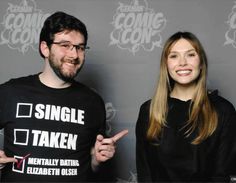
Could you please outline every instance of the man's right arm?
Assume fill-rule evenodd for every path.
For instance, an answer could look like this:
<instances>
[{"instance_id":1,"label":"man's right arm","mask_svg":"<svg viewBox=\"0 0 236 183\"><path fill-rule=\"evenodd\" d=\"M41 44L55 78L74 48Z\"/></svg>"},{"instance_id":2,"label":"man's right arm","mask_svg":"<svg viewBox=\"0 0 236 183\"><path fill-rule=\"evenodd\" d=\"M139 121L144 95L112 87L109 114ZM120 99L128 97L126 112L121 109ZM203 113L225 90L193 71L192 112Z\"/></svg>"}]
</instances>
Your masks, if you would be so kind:
<instances>
[{"instance_id":1,"label":"man's right arm","mask_svg":"<svg viewBox=\"0 0 236 183\"><path fill-rule=\"evenodd\" d=\"M16 159L12 157L7 157L4 151L2 150L0 150L0 169L2 169L5 165L7 163L13 162L17 163L17 159Z\"/></svg>"}]
</instances>

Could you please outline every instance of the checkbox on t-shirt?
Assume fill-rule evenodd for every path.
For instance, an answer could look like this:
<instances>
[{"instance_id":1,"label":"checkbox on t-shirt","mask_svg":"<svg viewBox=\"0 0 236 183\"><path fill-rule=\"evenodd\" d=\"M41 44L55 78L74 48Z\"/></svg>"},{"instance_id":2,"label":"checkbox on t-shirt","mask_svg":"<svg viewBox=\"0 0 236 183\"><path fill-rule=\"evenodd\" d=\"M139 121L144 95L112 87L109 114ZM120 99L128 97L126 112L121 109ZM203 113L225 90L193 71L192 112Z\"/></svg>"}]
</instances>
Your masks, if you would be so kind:
<instances>
[{"instance_id":1,"label":"checkbox on t-shirt","mask_svg":"<svg viewBox=\"0 0 236 183\"><path fill-rule=\"evenodd\" d=\"M19 156L15 156L13 157L19 161L17 163L13 163L12 170L12 171L20 173L24 173L25 161L24 157Z\"/></svg>"},{"instance_id":2,"label":"checkbox on t-shirt","mask_svg":"<svg viewBox=\"0 0 236 183\"><path fill-rule=\"evenodd\" d=\"M32 115L32 106L34 106L30 103L17 103L16 116L16 118L30 118Z\"/></svg>"},{"instance_id":3,"label":"checkbox on t-shirt","mask_svg":"<svg viewBox=\"0 0 236 183\"><path fill-rule=\"evenodd\" d=\"M21 145L28 145L29 130L27 129L14 129L14 144Z\"/></svg>"}]
</instances>

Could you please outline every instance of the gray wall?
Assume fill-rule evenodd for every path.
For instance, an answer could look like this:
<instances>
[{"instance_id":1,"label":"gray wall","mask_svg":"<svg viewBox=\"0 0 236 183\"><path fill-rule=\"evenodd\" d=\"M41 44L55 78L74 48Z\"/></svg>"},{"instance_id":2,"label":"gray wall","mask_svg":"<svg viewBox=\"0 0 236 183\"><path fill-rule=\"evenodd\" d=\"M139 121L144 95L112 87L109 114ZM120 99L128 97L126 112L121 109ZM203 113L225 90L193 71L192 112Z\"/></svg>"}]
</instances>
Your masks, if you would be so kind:
<instances>
[{"instance_id":1,"label":"gray wall","mask_svg":"<svg viewBox=\"0 0 236 183\"><path fill-rule=\"evenodd\" d=\"M229 0L135 0L33 0L0 0L0 7L0 52L0 84L12 78L36 73L42 70L43 62L37 51L38 35L43 19L55 11L63 10L78 17L87 25L89 36L88 44L91 48L86 57L86 64L77 78L100 93L107 105L107 119L109 127L108 133L113 134L125 128L129 129L129 135L119 141L115 161L115 174L118 182L135 180L135 125L140 105L152 96L158 74L160 53L164 42L170 35L177 31L191 31L197 35L205 47L209 61L209 76L208 83L210 89L218 89L222 95L236 105L235 95L236 91L235 76L236 60L236 39L235 35L236 27L236 1ZM149 22L138 24L134 23L140 15ZM37 18L29 23L26 18ZM26 13L20 13L20 9L26 11Z\"/></svg>"}]
</instances>

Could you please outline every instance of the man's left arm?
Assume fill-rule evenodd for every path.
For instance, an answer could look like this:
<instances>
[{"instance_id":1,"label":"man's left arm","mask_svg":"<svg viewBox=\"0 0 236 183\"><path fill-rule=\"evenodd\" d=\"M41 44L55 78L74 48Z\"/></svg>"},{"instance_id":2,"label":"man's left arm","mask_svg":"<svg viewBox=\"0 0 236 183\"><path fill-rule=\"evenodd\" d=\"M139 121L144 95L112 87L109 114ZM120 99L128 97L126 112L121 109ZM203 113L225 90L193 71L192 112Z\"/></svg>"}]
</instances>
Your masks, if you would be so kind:
<instances>
[{"instance_id":1,"label":"man's left arm","mask_svg":"<svg viewBox=\"0 0 236 183\"><path fill-rule=\"evenodd\" d=\"M106 161L110 159L114 156L115 152L115 145L117 141L123 137L128 134L128 130L126 129L109 138L104 138L101 134L97 135L95 144L93 148L91 150L91 157L92 155L91 164L92 170L95 172L98 168L101 163Z\"/></svg>"}]
</instances>

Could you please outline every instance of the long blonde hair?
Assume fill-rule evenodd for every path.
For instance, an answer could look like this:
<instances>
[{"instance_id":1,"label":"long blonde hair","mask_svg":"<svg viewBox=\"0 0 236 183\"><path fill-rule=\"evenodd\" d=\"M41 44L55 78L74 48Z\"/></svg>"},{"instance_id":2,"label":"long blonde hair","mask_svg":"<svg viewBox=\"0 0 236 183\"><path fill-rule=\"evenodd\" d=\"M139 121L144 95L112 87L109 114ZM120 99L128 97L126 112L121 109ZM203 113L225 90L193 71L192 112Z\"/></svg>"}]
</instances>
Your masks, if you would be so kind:
<instances>
[{"instance_id":1,"label":"long blonde hair","mask_svg":"<svg viewBox=\"0 0 236 183\"><path fill-rule=\"evenodd\" d=\"M185 133L186 137L187 137L196 130L198 131L197 136L193 139L192 144L199 144L208 137L212 135L216 128L218 123L217 114L214 108L211 104L208 97L206 85L207 75L207 67L208 67L206 54L200 42L197 37L193 34L189 32L177 32L168 39L165 44L162 53L161 57L159 78L156 89L155 93L151 101L150 111L149 118L149 125L147 133L147 137L150 141L159 137L160 137L163 127L167 125L167 121L166 121L168 110L168 97L173 88L174 84L174 80L169 76L167 68L167 58L173 45L180 39L183 38L189 41L199 55L201 71L197 80L196 81L196 89L189 110L189 118L185 125L186 129Z\"/></svg>"}]
</instances>

